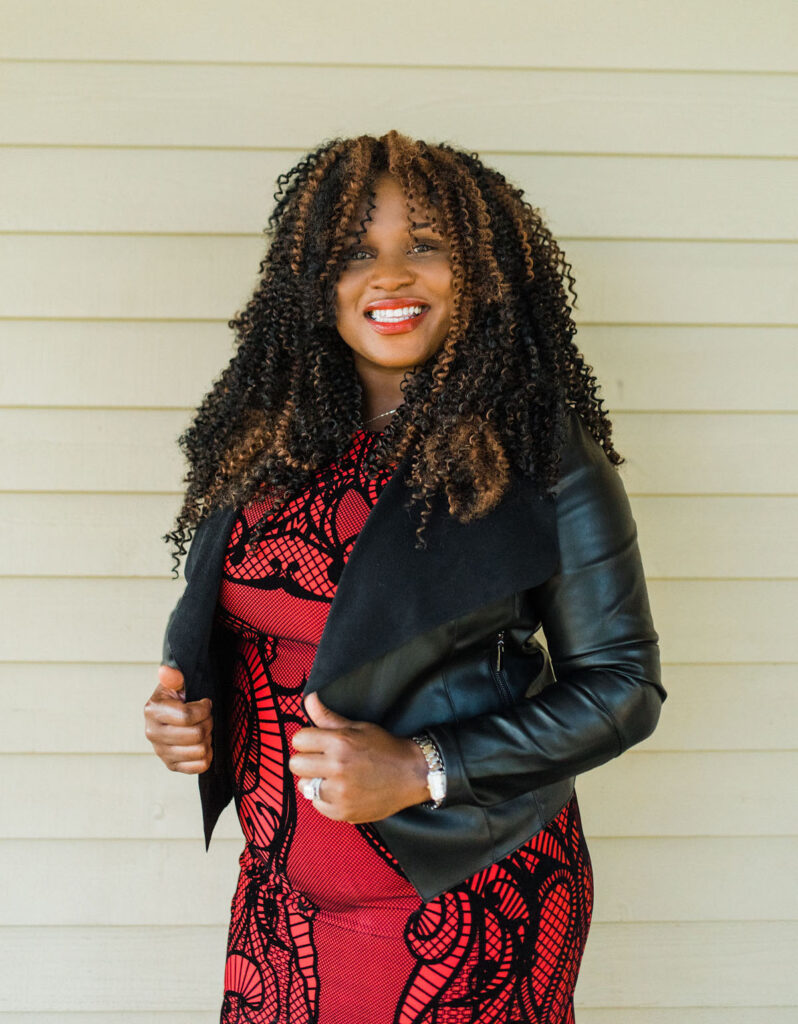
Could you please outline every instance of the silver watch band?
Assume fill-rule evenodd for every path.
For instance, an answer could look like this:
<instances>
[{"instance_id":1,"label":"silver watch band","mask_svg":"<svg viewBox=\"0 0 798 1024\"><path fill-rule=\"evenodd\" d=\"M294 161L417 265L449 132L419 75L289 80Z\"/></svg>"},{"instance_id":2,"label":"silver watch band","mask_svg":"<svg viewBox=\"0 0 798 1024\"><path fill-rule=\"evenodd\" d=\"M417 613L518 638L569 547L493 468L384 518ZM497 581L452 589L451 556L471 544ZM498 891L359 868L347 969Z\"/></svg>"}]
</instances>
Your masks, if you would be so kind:
<instances>
[{"instance_id":1,"label":"silver watch band","mask_svg":"<svg viewBox=\"0 0 798 1024\"><path fill-rule=\"evenodd\" d=\"M438 748L427 732L422 732L411 737L421 749L426 759L428 768L427 779L427 785L431 799L420 805L437 810L443 803L446 795L446 771Z\"/></svg>"}]
</instances>

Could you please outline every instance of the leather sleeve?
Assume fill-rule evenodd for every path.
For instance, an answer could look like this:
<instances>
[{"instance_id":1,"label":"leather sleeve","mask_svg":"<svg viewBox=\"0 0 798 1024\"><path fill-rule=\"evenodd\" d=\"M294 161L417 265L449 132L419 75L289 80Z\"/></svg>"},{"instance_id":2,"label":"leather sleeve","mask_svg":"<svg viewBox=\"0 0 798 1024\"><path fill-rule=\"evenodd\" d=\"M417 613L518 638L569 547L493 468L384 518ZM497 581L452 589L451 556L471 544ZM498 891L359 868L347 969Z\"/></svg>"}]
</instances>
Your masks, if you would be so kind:
<instances>
[{"instance_id":1,"label":"leather sleeve","mask_svg":"<svg viewBox=\"0 0 798 1024\"><path fill-rule=\"evenodd\" d=\"M491 805L589 770L617 756L652 734L667 694L660 681L658 638L653 626L633 517L621 479L601 448L577 416L571 414L555 497L560 562L557 573L543 584L523 593L542 623L557 681L534 696L503 710L459 722L435 725L427 730L440 749L447 774L447 805L460 803Z\"/></svg>"}]
</instances>

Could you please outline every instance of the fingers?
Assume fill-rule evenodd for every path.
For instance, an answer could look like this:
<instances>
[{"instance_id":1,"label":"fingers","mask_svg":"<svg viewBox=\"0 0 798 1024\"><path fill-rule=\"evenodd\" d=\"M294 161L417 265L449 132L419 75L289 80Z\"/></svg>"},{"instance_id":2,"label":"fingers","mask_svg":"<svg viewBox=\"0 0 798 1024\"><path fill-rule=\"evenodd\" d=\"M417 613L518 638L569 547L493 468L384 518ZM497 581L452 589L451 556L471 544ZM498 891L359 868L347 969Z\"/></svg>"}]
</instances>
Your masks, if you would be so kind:
<instances>
[{"instance_id":1,"label":"fingers","mask_svg":"<svg viewBox=\"0 0 798 1024\"><path fill-rule=\"evenodd\" d=\"M295 750L308 753L319 752L330 752L339 749L343 750L351 740L352 734L358 731L358 726L350 725L343 729L330 729L310 727L304 727L296 731L290 741Z\"/></svg>"},{"instance_id":2,"label":"fingers","mask_svg":"<svg viewBox=\"0 0 798 1024\"><path fill-rule=\"evenodd\" d=\"M168 766L174 771L187 774L202 774L207 771L210 765L210 761L204 761L202 762L182 763L182 762L174 766Z\"/></svg>"},{"instance_id":3,"label":"fingers","mask_svg":"<svg viewBox=\"0 0 798 1024\"><path fill-rule=\"evenodd\" d=\"M312 801L314 807L327 818L354 823L381 820L412 804L420 802L419 792L423 792L426 800L426 761L424 765L423 790L419 788L417 746L409 739L397 738L380 726L361 722L340 730L304 729L296 732L292 740L295 752L287 764L301 787L317 776L323 780L319 796Z\"/></svg>"},{"instance_id":4,"label":"fingers","mask_svg":"<svg viewBox=\"0 0 798 1024\"><path fill-rule=\"evenodd\" d=\"M170 770L191 773L205 772L212 762L213 753L210 729L207 736L199 735L194 743L190 740L194 737L188 736L189 742L181 743L172 742L171 735L164 736L157 731L153 731L149 726L144 730L156 754ZM188 730L192 733L198 730Z\"/></svg>"},{"instance_id":5,"label":"fingers","mask_svg":"<svg viewBox=\"0 0 798 1024\"><path fill-rule=\"evenodd\" d=\"M289 769L294 775L309 778L316 776L324 777L332 770L331 765L327 757L322 754L304 754L302 755L293 755L289 758L288 765Z\"/></svg>"},{"instance_id":6,"label":"fingers","mask_svg":"<svg viewBox=\"0 0 798 1024\"><path fill-rule=\"evenodd\" d=\"M170 771L179 771L186 775L200 775L209 769L213 760L213 750L209 748L192 748L192 746L183 746L183 748L172 748L170 754L161 759Z\"/></svg>"},{"instance_id":7,"label":"fingers","mask_svg":"<svg viewBox=\"0 0 798 1024\"><path fill-rule=\"evenodd\" d=\"M158 675L159 683L164 690L172 691L176 695L181 694L183 700L185 700L184 677L182 672L175 668L162 664L159 668Z\"/></svg>"},{"instance_id":8,"label":"fingers","mask_svg":"<svg viewBox=\"0 0 798 1024\"><path fill-rule=\"evenodd\" d=\"M298 751L307 752L322 752L324 748L323 742L324 738L323 734L323 730L312 728L301 728L295 732L290 742L293 748Z\"/></svg>"},{"instance_id":9,"label":"fingers","mask_svg":"<svg viewBox=\"0 0 798 1024\"><path fill-rule=\"evenodd\" d=\"M144 706L145 734L157 755L170 770L188 774L199 774L208 770L213 758L212 742L213 728L212 703L208 698L198 701L186 701L183 675L179 670L163 665L159 669L159 684Z\"/></svg>"},{"instance_id":10,"label":"fingers","mask_svg":"<svg viewBox=\"0 0 798 1024\"><path fill-rule=\"evenodd\" d=\"M166 746L184 747L188 746L206 744L211 738L213 726L213 720L209 717L195 726L186 726L158 723L160 727L157 731L156 740Z\"/></svg>"},{"instance_id":11,"label":"fingers","mask_svg":"<svg viewBox=\"0 0 798 1024\"><path fill-rule=\"evenodd\" d=\"M312 692L306 697L304 702L307 714L316 726L326 729L340 729L357 724L325 706L316 692Z\"/></svg>"},{"instance_id":12,"label":"fingers","mask_svg":"<svg viewBox=\"0 0 798 1024\"><path fill-rule=\"evenodd\" d=\"M150 741L155 743L181 745L202 743L210 739L213 726L213 717L204 711L198 711L191 705L168 708L161 702L147 701L144 709L145 723L145 733Z\"/></svg>"},{"instance_id":13,"label":"fingers","mask_svg":"<svg viewBox=\"0 0 798 1024\"><path fill-rule=\"evenodd\" d=\"M198 701L184 703L171 696L171 691L162 691L159 686L145 705L145 716L150 716L153 720L166 725L185 726L195 726L211 718L212 704L209 698Z\"/></svg>"},{"instance_id":14,"label":"fingers","mask_svg":"<svg viewBox=\"0 0 798 1024\"><path fill-rule=\"evenodd\" d=\"M334 820L340 820L339 811L335 804L327 802L333 794L334 787L331 780L316 773L304 772L298 774L296 782L299 793L307 800L321 813ZM315 776L322 779L317 796L313 797L310 790L310 783Z\"/></svg>"}]
</instances>

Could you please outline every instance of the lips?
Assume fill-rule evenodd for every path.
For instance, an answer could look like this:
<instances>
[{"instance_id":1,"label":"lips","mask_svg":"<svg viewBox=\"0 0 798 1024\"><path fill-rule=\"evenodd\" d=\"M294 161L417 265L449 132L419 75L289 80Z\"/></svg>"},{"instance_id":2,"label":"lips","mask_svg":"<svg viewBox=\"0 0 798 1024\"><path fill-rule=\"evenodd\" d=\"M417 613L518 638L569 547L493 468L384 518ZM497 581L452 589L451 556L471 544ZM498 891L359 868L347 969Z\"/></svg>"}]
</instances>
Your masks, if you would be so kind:
<instances>
[{"instance_id":1,"label":"lips","mask_svg":"<svg viewBox=\"0 0 798 1024\"><path fill-rule=\"evenodd\" d=\"M416 306L413 313L409 315L399 315L379 320L373 318L373 314L365 314L365 318L370 328L381 334L398 334L413 331L429 313L429 307L422 308Z\"/></svg>"},{"instance_id":2,"label":"lips","mask_svg":"<svg viewBox=\"0 0 798 1024\"><path fill-rule=\"evenodd\" d=\"M369 303L365 308L365 313L375 309L400 309L407 306L417 306L428 307L429 304L417 297L408 296L379 300L375 300Z\"/></svg>"},{"instance_id":3,"label":"lips","mask_svg":"<svg viewBox=\"0 0 798 1024\"><path fill-rule=\"evenodd\" d=\"M367 305L364 315L369 325L377 332L383 334L391 334L404 333L411 331L421 322L429 311L429 305L422 300L412 297L402 297L382 300L375 300Z\"/></svg>"}]
</instances>

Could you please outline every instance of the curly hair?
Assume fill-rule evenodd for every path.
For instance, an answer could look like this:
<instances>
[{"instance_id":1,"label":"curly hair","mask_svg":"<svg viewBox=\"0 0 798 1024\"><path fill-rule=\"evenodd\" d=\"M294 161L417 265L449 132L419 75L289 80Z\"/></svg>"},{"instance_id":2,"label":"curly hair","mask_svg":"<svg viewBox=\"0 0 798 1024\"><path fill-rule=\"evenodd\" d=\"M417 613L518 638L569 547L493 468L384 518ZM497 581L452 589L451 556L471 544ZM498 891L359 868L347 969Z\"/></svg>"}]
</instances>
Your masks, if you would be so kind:
<instances>
[{"instance_id":1,"label":"curly hair","mask_svg":"<svg viewBox=\"0 0 798 1024\"><path fill-rule=\"evenodd\" d=\"M358 212L367 208L356 235L360 241L375 205L375 181L386 171L400 183L407 202L409 233L413 237L414 211L421 209L449 242L453 302L450 328L440 350L401 380L402 404L369 453L368 470L378 472L408 457L407 508L417 514L416 545L424 547L424 529L437 501L445 501L449 514L464 523L484 515L500 502L514 473L535 475L547 493L555 486L568 409L575 409L614 465L623 461L611 442L611 423L597 392L597 381L577 347L569 297L577 299L571 267L536 209L523 199L524 193L477 157L444 143L431 144L391 131L379 138L370 135L327 141L278 178L275 205L264 233L269 241L253 296L228 326L235 331L236 351L178 441L188 461L183 502L172 531L162 539L173 543L174 575L196 526L215 509L228 505L239 507L267 495L276 511L320 469L344 449L359 426L363 395L352 352L336 330L335 289L346 259L345 239ZM256 529L251 544L263 538Z\"/></svg>"}]
</instances>

